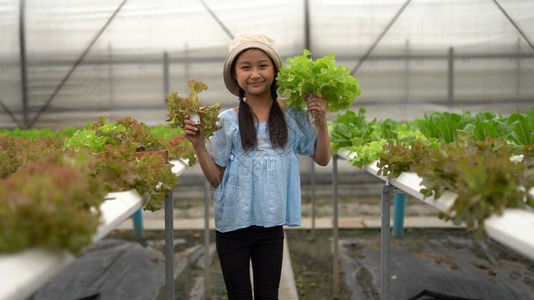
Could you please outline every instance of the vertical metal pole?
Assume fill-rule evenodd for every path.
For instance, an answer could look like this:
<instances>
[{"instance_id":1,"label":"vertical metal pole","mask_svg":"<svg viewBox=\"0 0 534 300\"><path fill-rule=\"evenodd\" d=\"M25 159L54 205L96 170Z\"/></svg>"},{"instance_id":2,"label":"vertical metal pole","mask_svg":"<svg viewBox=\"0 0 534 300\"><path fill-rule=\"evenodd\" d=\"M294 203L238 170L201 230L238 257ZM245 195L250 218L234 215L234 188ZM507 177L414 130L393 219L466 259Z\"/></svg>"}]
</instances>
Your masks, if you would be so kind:
<instances>
[{"instance_id":1,"label":"vertical metal pole","mask_svg":"<svg viewBox=\"0 0 534 300\"><path fill-rule=\"evenodd\" d=\"M448 100L447 98L448 106L448 111L452 113L454 98L454 52L453 47L449 47L448 60Z\"/></svg>"},{"instance_id":2,"label":"vertical metal pole","mask_svg":"<svg viewBox=\"0 0 534 300\"><path fill-rule=\"evenodd\" d=\"M403 193L396 193L394 196L394 219L392 236L396 238L403 237L404 218L405 198L405 194Z\"/></svg>"},{"instance_id":3,"label":"vertical metal pole","mask_svg":"<svg viewBox=\"0 0 534 300\"><path fill-rule=\"evenodd\" d=\"M339 156L337 154L333 156L333 171L332 175L333 183L333 253L333 298L338 300L339 296L339 263L338 232L338 167L337 165Z\"/></svg>"},{"instance_id":4,"label":"vertical metal pole","mask_svg":"<svg viewBox=\"0 0 534 300\"><path fill-rule=\"evenodd\" d=\"M189 54L188 48L188 45L189 44L185 43L184 48L184 72L186 80L184 81L185 83L184 90L187 90L187 81L189 80L190 76Z\"/></svg>"},{"instance_id":5,"label":"vertical metal pole","mask_svg":"<svg viewBox=\"0 0 534 300\"><path fill-rule=\"evenodd\" d=\"M169 68L169 60L168 53L166 52L164 52L163 57L163 81L164 85L163 87L164 91L163 95L166 95L170 93L170 89Z\"/></svg>"},{"instance_id":6,"label":"vertical metal pole","mask_svg":"<svg viewBox=\"0 0 534 300\"><path fill-rule=\"evenodd\" d=\"M516 88L515 93L516 91L516 96L518 99L520 95L521 85L521 70L520 53L521 55L520 41L518 37L517 42L517 49L516 68Z\"/></svg>"},{"instance_id":7,"label":"vertical metal pole","mask_svg":"<svg viewBox=\"0 0 534 300\"><path fill-rule=\"evenodd\" d=\"M174 265L173 261L174 257L174 232L173 223L174 219L173 212L173 191L171 190L169 195L165 199L165 265L165 292L166 300L174 300Z\"/></svg>"},{"instance_id":8,"label":"vertical metal pole","mask_svg":"<svg viewBox=\"0 0 534 300\"><path fill-rule=\"evenodd\" d=\"M311 166L310 170L311 180L311 235L311 241L315 241L315 199L315 164L313 160L311 160ZM305 32L304 39L305 37L304 44L304 48L311 51L311 36L310 31L309 8L309 0L304 0L304 34Z\"/></svg>"},{"instance_id":9,"label":"vertical metal pole","mask_svg":"<svg viewBox=\"0 0 534 300\"><path fill-rule=\"evenodd\" d=\"M402 110L404 118L406 118L407 114L406 112L407 108L407 104L409 100L410 96L410 65L411 61L410 56L410 46L408 38L406 41L406 57L405 61L404 82L404 96L402 100L403 101L403 105Z\"/></svg>"},{"instance_id":10,"label":"vertical metal pole","mask_svg":"<svg viewBox=\"0 0 534 300\"><path fill-rule=\"evenodd\" d=\"M410 97L410 61L411 63L410 54L410 41L407 39L405 43L406 49L405 71L404 94L404 101L408 101Z\"/></svg>"},{"instance_id":11,"label":"vertical metal pole","mask_svg":"<svg viewBox=\"0 0 534 300\"><path fill-rule=\"evenodd\" d=\"M110 43L108 46L108 74L109 78L108 82L109 84L110 104L109 106L112 107L114 106L114 86L113 61L112 50L112 46Z\"/></svg>"},{"instance_id":12,"label":"vertical metal pole","mask_svg":"<svg viewBox=\"0 0 534 300\"><path fill-rule=\"evenodd\" d=\"M382 186L382 191L381 200L382 204L381 211L382 209L381 230L381 284L382 282L381 290L382 300L390 300L390 201L390 195L393 189L393 187L387 183Z\"/></svg>"},{"instance_id":13,"label":"vertical metal pole","mask_svg":"<svg viewBox=\"0 0 534 300\"><path fill-rule=\"evenodd\" d=\"M311 168L310 172L311 180L311 228L311 241L315 241L315 219L316 211L315 213L316 208L315 189L315 162L311 159L310 158L311 164Z\"/></svg>"},{"instance_id":14,"label":"vertical metal pole","mask_svg":"<svg viewBox=\"0 0 534 300\"><path fill-rule=\"evenodd\" d=\"M205 299L211 299L210 294L210 262L211 264L210 257L210 230L209 226L210 214L209 210L210 206L210 185L209 181L205 178L204 185L204 204L205 208L204 213L205 216L204 221L204 236L205 262L204 289Z\"/></svg>"},{"instance_id":15,"label":"vertical metal pole","mask_svg":"<svg viewBox=\"0 0 534 300\"><path fill-rule=\"evenodd\" d=\"M19 13L19 43L21 75L22 102L23 110L23 123L24 129L29 129L28 116L28 108L27 85L27 65L26 58L25 35L25 0L20 0Z\"/></svg>"},{"instance_id":16,"label":"vertical metal pole","mask_svg":"<svg viewBox=\"0 0 534 300\"><path fill-rule=\"evenodd\" d=\"M311 48L311 34L310 30L309 13L309 0L304 0L304 23L305 29L304 27L305 39L305 49L307 49L311 51L310 46Z\"/></svg>"},{"instance_id":17,"label":"vertical metal pole","mask_svg":"<svg viewBox=\"0 0 534 300\"><path fill-rule=\"evenodd\" d=\"M144 234L143 221L142 210L140 207L132 216L133 226L134 236L136 240L139 240L144 239Z\"/></svg>"}]
</instances>

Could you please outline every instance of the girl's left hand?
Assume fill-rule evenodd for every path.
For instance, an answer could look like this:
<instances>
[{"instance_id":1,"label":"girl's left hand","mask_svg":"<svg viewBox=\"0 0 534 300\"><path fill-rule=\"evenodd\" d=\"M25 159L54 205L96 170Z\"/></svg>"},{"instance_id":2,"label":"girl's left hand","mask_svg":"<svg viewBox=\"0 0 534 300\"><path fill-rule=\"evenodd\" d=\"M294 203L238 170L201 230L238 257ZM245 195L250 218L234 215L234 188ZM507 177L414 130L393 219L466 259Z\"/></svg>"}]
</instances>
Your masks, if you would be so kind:
<instances>
[{"instance_id":1,"label":"girl's left hand","mask_svg":"<svg viewBox=\"0 0 534 300\"><path fill-rule=\"evenodd\" d=\"M307 98L307 109L310 111L317 111L319 114L320 119L321 117L321 121L324 121L326 117L327 106L327 102L325 99L321 98L316 95L312 95ZM320 122L323 123L325 122Z\"/></svg>"},{"instance_id":2,"label":"girl's left hand","mask_svg":"<svg viewBox=\"0 0 534 300\"><path fill-rule=\"evenodd\" d=\"M307 102L307 106L308 110L315 110L322 113L326 113L327 105L327 103L325 99L321 98L316 95L312 95L308 97Z\"/></svg>"}]
</instances>

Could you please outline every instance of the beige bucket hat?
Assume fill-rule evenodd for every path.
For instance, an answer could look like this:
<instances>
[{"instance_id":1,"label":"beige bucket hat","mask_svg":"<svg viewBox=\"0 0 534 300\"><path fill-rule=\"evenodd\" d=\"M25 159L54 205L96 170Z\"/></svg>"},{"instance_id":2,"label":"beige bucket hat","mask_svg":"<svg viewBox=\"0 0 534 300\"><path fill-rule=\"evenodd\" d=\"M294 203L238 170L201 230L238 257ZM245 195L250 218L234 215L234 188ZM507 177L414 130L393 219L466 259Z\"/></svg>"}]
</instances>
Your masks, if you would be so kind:
<instances>
[{"instance_id":1,"label":"beige bucket hat","mask_svg":"<svg viewBox=\"0 0 534 300\"><path fill-rule=\"evenodd\" d=\"M228 90L234 95L239 96L239 87L237 81L233 78L231 69L234 60L242 51L253 48L259 49L265 52L273 61L278 70L282 67L282 62L277 50L276 42L271 38L261 33L250 33L248 34L239 34L234 38L229 47L229 53L226 58L224 63L223 74L225 84Z\"/></svg>"}]
</instances>

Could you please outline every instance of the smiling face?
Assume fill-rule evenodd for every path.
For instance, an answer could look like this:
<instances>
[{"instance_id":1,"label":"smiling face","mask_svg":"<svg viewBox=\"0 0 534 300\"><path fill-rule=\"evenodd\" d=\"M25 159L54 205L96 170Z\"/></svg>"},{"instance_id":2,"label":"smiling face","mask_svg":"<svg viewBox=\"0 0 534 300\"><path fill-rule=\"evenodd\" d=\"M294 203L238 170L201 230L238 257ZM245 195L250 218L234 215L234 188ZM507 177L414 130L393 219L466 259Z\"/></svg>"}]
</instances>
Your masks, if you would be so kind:
<instances>
[{"instance_id":1,"label":"smiling face","mask_svg":"<svg viewBox=\"0 0 534 300\"><path fill-rule=\"evenodd\" d=\"M258 49L249 49L242 52L238 57L235 63L234 72L234 77L240 87L244 90L246 95L262 96L267 95L270 97L270 88L275 76L275 68L271 59L266 53Z\"/></svg>"}]
</instances>

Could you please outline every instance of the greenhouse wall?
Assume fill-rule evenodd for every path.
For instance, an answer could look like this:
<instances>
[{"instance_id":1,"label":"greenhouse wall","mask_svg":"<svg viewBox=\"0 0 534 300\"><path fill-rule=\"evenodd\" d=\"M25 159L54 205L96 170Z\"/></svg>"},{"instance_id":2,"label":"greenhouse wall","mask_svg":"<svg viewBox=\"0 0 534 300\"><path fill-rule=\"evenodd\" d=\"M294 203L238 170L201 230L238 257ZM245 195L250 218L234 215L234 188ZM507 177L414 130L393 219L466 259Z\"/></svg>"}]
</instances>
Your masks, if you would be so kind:
<instances>
[{"instance_id":1,"label":"greenhouse wall","mask_svg":"<svg viewBox=\"0 0 534 300\"><path fill-rule=\"evenodd\" d=\"M494 111L504 114L528 111L534 104L534 2L525 0L487 1L438 0L430 1L321 1L317 0L281 1L153 1L139 0L47 1L0 0L0 105L0 128L59 128L84 125L105 114L111 119L130 116L150 125L164 124L166 117L165 95L173 91L188 94L186 83L190 78L207 83L208 89L199 96L205 106L220 101L224 109L237 105L237 99L226 90L222 80L222 66L232 37L242 32L263 32L276 39L282 59L302 54L306 47L315 59L331 53L336 56L338 64L348 67L359 82L362 94L353 104L353 109L365 108L370 118L408 120L436 111Z\"/></svg>"}]
</instances>

